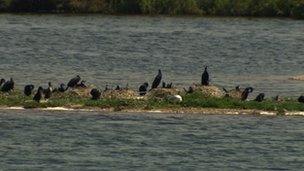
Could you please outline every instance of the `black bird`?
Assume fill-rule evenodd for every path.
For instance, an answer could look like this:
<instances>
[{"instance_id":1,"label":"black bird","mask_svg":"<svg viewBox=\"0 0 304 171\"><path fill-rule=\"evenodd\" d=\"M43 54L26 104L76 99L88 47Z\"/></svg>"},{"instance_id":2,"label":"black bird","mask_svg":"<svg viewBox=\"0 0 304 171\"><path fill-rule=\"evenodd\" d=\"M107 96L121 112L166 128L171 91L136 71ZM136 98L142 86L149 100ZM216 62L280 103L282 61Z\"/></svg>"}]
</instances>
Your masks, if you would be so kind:
<instances>
[{"instance_id":1,"label":"black bird","mask_svg":"<svg viewBox=\"0 0 304 171\"><path fill-rule=\"evenodd\" d=\"M169 84L167 84L167 88L172 88L173 87L173 83L172 82Z\"/></svg>"},{"instance_id":2,"label":"black bird","mask_svg":"<svg viewBox=\"0 0 304 171\"><path fill-rule=\"evenodd\" d=\"M39 103L40 103L41 100L43 95L43 88L41 87L39 87L37 92L33 98L33 100Z\"/></svg>"},{"instance_id":3,"label":"black bird","mask_svg":"<svg viewBox=\"0 0 304 171\"><path fill-rule=\"evenodd\" d=\"M81 79L79 75L77 75L77 76L73 78L69 81L67 85L67 89L70 88L75 88L80 81Z\"/></svg>"},{"instance_id":4,"label":"black bird","mask_svg":"<svg viewBox=\"0 0 304 171\"><path fill-rule=\"evenodd\" d=\"M188 94L190 94L194 92L194 90L192 86L190 86L188 90L185 88L184 87L184 91Z\"/></svg>"},{"instance_id":5,"label":"black bird","mask_svg":"<svg viewBox=\"0 0 304 171\"><path fill-rule=\"evenodd\" d=\"M93 97L90 99L94 100L96 100L100 99L101 95L101 92L97 89L93 89L90 91L90 95Z\"/></svg>"},{"instance_id":6,"label":"black bird","mask_svg":"<svg viewBox=\"0 0 304 171\"><path fill-rule=\"evenodd\" d=\"M162 88L166 88L166 83L164 82L162 82Z\"/></svg>"},{"instance_id":7,"label":"black bird","mask_svg":"<svg viewBox=\"0 0 304 171\"><path fill-rule=\"evenodd\" d=\"M26 85L24 88L24 93L26 96L30 96L32 93L34 89L34 85L30 84L31 85Z\"/></svg>"},{"instance_id":8,"label":"black bird","mask_svg":"<svg viewBox=\"0 0 304 171\"><path fill-rule=\"evenodd\" d=\"M304 103L304 96L300 96L298 99L298 102L303 103Z\"/></svg>"},{"instance_id":9,"label":"black bird","mask_svg":"<svg viewBox=\"0 0 304 171\"><path fill-rule=\"evenodd\" d=\"M115 89L115 90L119 90L119 91L123 89L118 85L117 85Z\"/></svg>"},{"instance_id":10,"label":"black bird","mask_svg":"<svg viewBox=\"0 0 304 171\"><path fill-rule=\"evenodd\" d=\"M253 88L252 87L248 87L242 92L241 99L243 101L245 101L248 97L250 92L251 94L253 92Z\"/></svg>"},{"instance_id":11,"label":"black bird","mask_svg":"<svg viewBox=\"0 0 304 171\"><path fill-rule=\"evenodd\" d=\"M48 88L43 90L44 97L46 100L50 98L52 96L53 88L51 82L48 83Z\"/></svg>"},{"instance_id":12,"label":"black bird","mask_svg":"<svg viewBox=\"0 0 304 171\"><path fill-rule=\"evenodd\" d=\"M79 84L76 85L76 87L84 88L88 88L87 87L85 84L86 81L82 80Z\"/></svg>"},{"instance_id":13,"label":"black bird","mask_svg":"<svg viewBox=\"0 0 304 171\"><path fill-rule=\"evenodd\" d=\"M155 78L152 84L152 85L151 89L154 89L158 87L161 82L162 78L162 73L160 69L159 68L158 74Z\"/></svg>"},{"instance_id":14,"label":"black bird","mask_svg":"<svg viewBox=\"0 0 304 171\"><path fill-rule=\"evenodd\" d=\"M1 90L3 92L8 92L14 89L14 84L15 84L12 78L10 78L10 80L5 82L2 87Z\"/></svg>"},{"instance_id":15,"label":"black bird","mask_svg":"<svg viewBox=\"0 0 304 171\"><path fill-rule=\"evenodd\" d=\"M255 101L260 102L262 102L264 100L265 96L265 94L264 93L260 93L255 99Z\"/></svg>"},{"instance_id":16,"label":"black bird","mask_svg":"<svg viewBox=\"0 0 304 171\"><path fill-rule=\"evenodd\" d=\"M142 84L139 88L139 92L140 96L142 96L146 95L148 88L149 84L146 82Z\"/></svg>"},{"instance_id":17,"label":"black bird","mask_svg":"<svg viewBox=\"0 0 304 171\"><path fill-rule=\"evenodd\" d=\"M5 79L2 78L0 81L0 88L4 82L5 84Z\"/></svg>"},{"instance_id":18,"label":"black bird","mask_svg":"<svg viewBox=\"0 0 304 171\"><path fill-rule=\"evenodd\" d=\"M65 84L61 83L59 87L57 89L58 91L63 93L64 92L65 92L67 88Z\"/></svg>"},{"instance_id":19,"label":"black bird","mask_svg":"<svg viewBox=\"0 0 304 171\"><path fill-rule=\"evenodd\" d=\"M206 66L204 71L202 75L201 84L204 86L208 86L209 84L209 80L210 82L209 78L209 74L207 70L209 68Z\"/></svg>"}]
</instances>

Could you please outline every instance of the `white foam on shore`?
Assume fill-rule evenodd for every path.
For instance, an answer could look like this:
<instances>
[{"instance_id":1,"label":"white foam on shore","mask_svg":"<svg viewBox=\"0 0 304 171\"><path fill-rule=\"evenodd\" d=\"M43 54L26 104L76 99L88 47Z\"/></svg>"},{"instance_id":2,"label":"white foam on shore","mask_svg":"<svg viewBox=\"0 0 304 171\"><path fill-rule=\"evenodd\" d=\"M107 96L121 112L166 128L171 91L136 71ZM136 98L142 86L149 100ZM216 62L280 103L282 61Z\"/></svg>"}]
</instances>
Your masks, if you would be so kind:
<instances>
[{"instance_id":1,"label":"white foam on shore","mask_svg":"<svg viewBox=\"0 0 304 171\"><path fill-rule=\"evenodd\" d=\"M62 107L48 107L46 108L42 108L39 110L50 111L73 111L74 109Z\"/></svg>"}]
</instances>

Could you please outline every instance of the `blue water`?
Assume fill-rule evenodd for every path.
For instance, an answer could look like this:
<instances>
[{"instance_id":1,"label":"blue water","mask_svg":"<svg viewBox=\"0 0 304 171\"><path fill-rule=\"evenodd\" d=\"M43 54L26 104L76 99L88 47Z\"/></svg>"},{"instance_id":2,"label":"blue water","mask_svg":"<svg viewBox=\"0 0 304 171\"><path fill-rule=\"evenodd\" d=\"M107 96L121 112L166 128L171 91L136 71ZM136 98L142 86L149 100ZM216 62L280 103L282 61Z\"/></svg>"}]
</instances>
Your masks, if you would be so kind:
<instances>
[{"instance_id":1,"label":"blue water","mask_svg":"<svg viewBox=\"0 0 304 171\"><path fill-rule=\"evenodd\" d=\"M304 117L278 117L250 116L200 115L145 114L131 114L117 113L109 114L97 112L56 112L29 110L23 111L2 111L0 113L0 162L1 170L141 170L223 170L301 170L304 166Z\"/></svg>"},{"instance_id":2,"label":"blue water","mask_svg":"<svg viewBox=\"0 0 304 171\"><path fill-rule=\"evenodd\" d=\"M287 79L292 76L304 74L303 70L304 58L304 20L265 18L258 19L242 18L162 17L118 16L86 15L18 15L0 14L0 77L14 77L16 81L16 86L20 88L29 83L46 86L50 80L55 85L62 82L66 83L71 78L79 73L89 83L103 89L107 83L113 87L117 84L124 85L128 83L130 87L135 88L147 80L151 83L159 68L163 69L165 81L174 83L177 87L182 88L190 85L194 82L199 82L202 71L205 65L210 65L211 83L231 89L237 85L246 86L253 86L255 90L253 95L263 92L269 97L277 95L294 96L298 97L303 93L304 87L303 82L291 81Z\"/></svg>"}]
</instances>

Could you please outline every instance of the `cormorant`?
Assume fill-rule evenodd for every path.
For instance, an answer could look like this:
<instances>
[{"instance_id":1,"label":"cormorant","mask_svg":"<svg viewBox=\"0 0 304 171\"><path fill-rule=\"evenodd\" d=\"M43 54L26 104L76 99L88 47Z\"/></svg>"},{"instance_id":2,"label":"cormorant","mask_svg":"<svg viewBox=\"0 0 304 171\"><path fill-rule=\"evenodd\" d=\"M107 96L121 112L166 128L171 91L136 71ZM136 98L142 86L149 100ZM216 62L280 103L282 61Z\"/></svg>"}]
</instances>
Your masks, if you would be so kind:
<instances>
[{"instance_id":1,"label":"cormorant","mask_svg":"<svg viewBox=\"0 0 304 171\"><path fill-rule=\"evenodd\" d=\"M209 80L210 82L209 78L209 74L207 70L209 68L206 66L204 71L202 75L201 84L204 86L208 86L209 84Z\"/></svg>"},{"instance_id":2,"label":"cormorant","mask_svg":"<svg viewBox=\"0 0 304 171\"><path fill-rule=\"evenodd\" d=\"M298 99L298 102L303 103L304 103L304 96L300 96Z\"/></svg>"},{"instance_id":3,"label":"cormorant","mask_svg":"<svg viewBox=\"0 0 304 171\"><path fill-rule=\"evenodd\" d=\"M33 100L39 103L42 98L43 92L43 88L41 87L39 87L37 92L33 98Z\"/></svg>"},{"instance_id":4,"label":"cormorant","mask_svg":"<svg viewBox=\"0 0 304 171\"><path fill-rule=\"evenodd\" d=\"M48 83L48 88L43 90L44 97L46 100L50 98L52 94L53 90L53 88L51 82Z\"/></svg>"},{"instance_id":5,"label":"cormorant","mask_svg":"<svg viewBox=\"0 0 304 171\"><path fill-rule=\"evenodd\" d=\"M5 84L5 79L2 78L0 81L0 88L4 82Z\"/></svg>"},{"instance_id":6,"label":"cormorant","mask_svg":"<svg viewBox=\"0 0 304 171\"><path fill-rule=\"evenodd\" d=\"M32 93L34 89L34 85L30 84L31 85L26 85L24 88L24 93L26 96L30 96Z\"/></svg>"},{"instance_id":7,"label":"cormorant","mask_svg":"<svg viewBox=\"0 0 304 171\"><path fill-rule=\"evenodd\" d=\"M159 68L158 74L155 78L152 84L152 85L151 89L154 89L158 87L161 82L162 78L162 73L160 69Z\"/></svg>"},{"instance_id":8,"label":"cormorant","mask_svg":"<svg viewBox=\"0 0 304 171\"><path fill-rule=\"evenodd\" d=\"M85 84L86 81L82 80L79 84L76 85L76 87L84 88L88 88L87 87Z\"/></svg>"},{"instance_id":9,"label":"cormorant","mask_svg":"<svg viewBox=\"0 0 304 171\"><path fill-rule=\"evenodd\" d=\"M253 88L252 87L248 87L242 92L241 99L243 101L245 101L248 97L249 93L252 93L253 92Z\"/></svg>"},{"instance_id":10,"label":"cormorant","mask_svg":"<svg viewBox=\"0 0 304 171\"><path fill-rule=\"evenodd\" d=\"M57 89L58 91L63 93L64 92L65 92L67 88L65 84L61 83L59 87Z\"/></svg>"},{"instance_id":11,"label":"cormorant","mask_svg":"<svg viewBox=\"0 0 304 171\"><path fill-rule=\"evenodd\" d=\"M75 88L80 81L81 79L79 75L77 75L77 76L73 78L69 81L67 85L67 89L70 88Z\"/></svg>"},{"instance_id":12,"label":"cormorant","mask_svg":"<svg viewBox=\"0 0 304 171\"><path fill-rule=\"evenodd\" d=\"M97 89L93 89L90 91L90 95L93 97L90 99L94 100L96 100L100 99L101 95L101 92Z\"/></svg>"},{"instance_id":13,"label":"cormorant","mask_svg":"<svg viewBox=\"0 0 304 171\"><path fill-rule=\"evenodd\" d=\"M118 85L117 85L115 89L115 90L119 90L119 91L123 89Z\"/></svg>"},{"instance_id":14,"label":"cormorant","mask_svg":"<svg viewBox=\"0 0 304 171\"><path fill-rule=\"evenodd\" d=\"M14 89L14 84L15 84L12 78L10 78L10 80L5 82L2 87L1 90L3 92L8 92Z\"/></svg>"},{"instance_id":15,"label":"cormorant","mask_svg":"<svg viewBox=\"0 0 304 171\"><path fill-rule=\"evenodd\" d=\"M260 93L256 98L255 101L260 102L262 102L264 100L265 96L265 94L264 93Z\"/></svg>"},{"instance_id":16,"label":"cormorant","mask_svg":"<svg viewBox=\"0 0 304 171\"><path fill-rule=\"evenodd\" d=\"M140 96L142 96L146 95L148 88L149 84L146 82L142 84L139 88L139 92Z\"/></svg>"}]
</instances>

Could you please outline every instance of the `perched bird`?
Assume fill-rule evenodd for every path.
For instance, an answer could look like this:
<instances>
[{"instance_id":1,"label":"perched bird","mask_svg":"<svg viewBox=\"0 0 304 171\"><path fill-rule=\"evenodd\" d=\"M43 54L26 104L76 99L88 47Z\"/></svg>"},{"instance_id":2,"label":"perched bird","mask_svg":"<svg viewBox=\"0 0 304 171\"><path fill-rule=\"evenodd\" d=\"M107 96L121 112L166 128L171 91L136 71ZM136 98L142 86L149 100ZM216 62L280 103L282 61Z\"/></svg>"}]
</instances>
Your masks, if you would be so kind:
<instances>
[{"instance_id":1,"label":"perched bird","mask_svg":"<svg viewBox=\"0 0 304 171\"><path fill-rule=\"evenodd\" d=\"M194 89L191 85L188 89L188 91L185 87L184 90L187 94L189 94L194 93Z\"/></svg>"},{"instance_id":2,"label":"perched bird","mask_svg":"<svg viewBox=\"0 0 304 171\"><path fill-rule=\"evenodd\" d=\"M264 100L265 96L265 94L264 93L260 93L255 99L255 101L260 102L262 102Z\"/></svg>"},{"instance_id":3,"label":"perched bird","mask_svg":"<svg viewBox=\"0 0 304 171\"><path fill-rule=\"evenodd\" d=\"M304 96L300 96L298 99L298 102L303 103L304 103Z\"/></svg>"},{"instance_id":4,"label":"perched bird","mask_svg":"<svg viewBox=\"0 0 304 171\"><path fill-rule=\"evenodd\" d=\"M207 70L209 68L206 66L204 71L202 75L201 84L201 85L206 86L210 85L209 84L209 80L210 82L209 78L209 74Z\"/></svg>"},{"instance_id":5,"label":"perched bird","mask_svg":"<svg viewBox=\"0 0 304 171\"><path fill-rule=\"evenodd\" d=\"M70 88L75 88L80 81L81 79L79 75L77 75L77 76L73 78L69 81L67 85L67 89Z\"/></svg>"},{"instance_id":6,"label":"perched bird","mask_svg":"<svg viewBox=\"0 0 304 171\"><path fill-rule=\"evenodd\" d=\"M87 88L87 86L85 84L86 81L82 80L79 84L76 85L77 88Z\"/></svg>"},{"instance_id":7,"label":"perched bird","mask_svg":"<svg viewBox=\"0 0 304 171\"><path fill-rule=\"evenodd\" d=\"M57 89L58 91L63 93L64 92L65 92L67 88L65 84L61 83L59 87Z\"/></svg>"},{"instance_id":8,"label":"perched bird","mask_svg":"<svg viewBox=\"0 0 304 171\"><path fill-rule=\"evenodd\" d=\"M162 82L162 88L166 88L166 83L164 82Z\"/></svg>"},{"instance_id":9,"label":"perched bird","mask_svg":"<svg viewBox=\"0 0 304 171\"><path fill-rule=\"evenodd\" d=\"M116 90L122 90L122 89L118 84L115 89Z\"/></svg>"},{"instance_id":10,"label":"perched bird","mask_svg":"<svg viewBox=\"0 0 304 171\"><path fill-rule=\"evenodd\" d=\"M252 87L248 87L242 92L241 99L243 101L247 100L247 99L249 95L249 93L252 93L253 92L253 88Z\"/></svg>"},{"instance_id":11,"label":"perched bird","mask_svg":"<svg viewBox=\"0 0 304 171\"><path fill-rule=\"evenodd\" d=\"M1 90L3 92L8 92L14 89L14 84L15 84L12 78L10 78L10 80L5 82L2 87Z\"/></svg>"},{"instance_id":12,"label":"perched bird","mask_svg":"<svg viewBox=\"0 0 304 171\"><path fill-rule=\"evenodd\" d=\"M140 96L142 96L146 95L148 88L149 84L146 82L142 84L139 88L139 92Z\"/></svg>"},{"instance_id":13,"label":"perched bird","mask_svg":"<svg viewBox=\"0 0 304 171\"><path fill-rule=\"evenodd\" d=\"M151 89L154 89L158 87L161 82L162 78L162 73L160 69L159 68L158 74L155 78L152 84L152 85Z\"/></svg>"},{"instance_id":14,"label":"perched bird","mask_svg":"<svg viewBox=\"0 0 304 171\"><path fill-rule=\"evenodd\" d=\"M44 97L47 101L50 97L51 98L53 90L53 88L51 82L48 83L48 88L43 90Z\"/></svg>"},{"instance_id":15,"label":"perched bird","mask_svg":"<svg viewBox=\"0 0 304 171\"><path fill-rule=\"evenodd\" d=\"M5 83L5 79L2 78L0 81L0 88L2 85L3 84Z\"/></svg>"},{"instance_id":16,"label":"perched bird","mask_svg":"<svg viewBox=\"0 0 304 171\"><path fill-rule=\"evenodd\" d=\"M93 97L90 99L94 100L96 100L100 99L101 95L101 92L97 89L93 89L90 91L90 95Z\"/></svg>"},{"instance_id":17,"label":"perched bird","mask_svg":"<svg viewBox=\"0 0 304 171\"><path fill-rule=\"evenodd\" d=\"M33 100L39 103L40 103L41 100L43 95L43 88L41 87L39 87L37 93L34 95Z\"/></svg>"},{"instance_id":18,"label":"perched bird","mask_svg":"<svg viewBox=\"0 0 304 171\"><path fill-rule=\"evenodd\" d=\"M30 96L32 93L34 89L34 85L30 84L31 85L26 85L24 88L24 93L26 96Z\"/></svg>"}]
</instances>

